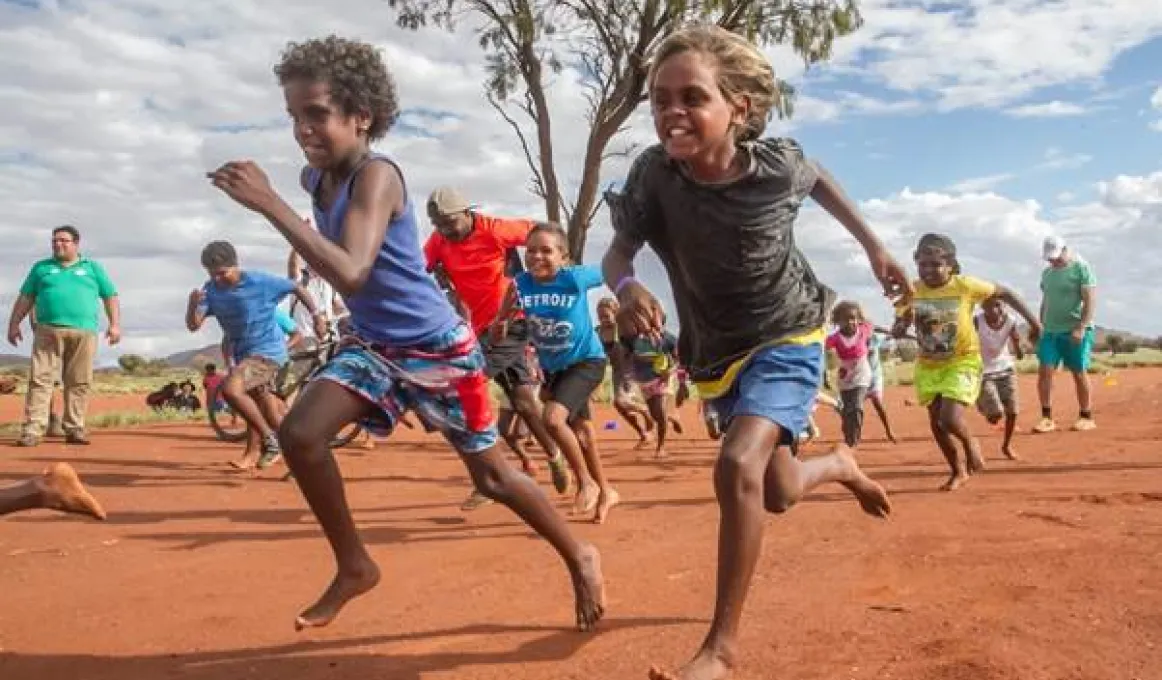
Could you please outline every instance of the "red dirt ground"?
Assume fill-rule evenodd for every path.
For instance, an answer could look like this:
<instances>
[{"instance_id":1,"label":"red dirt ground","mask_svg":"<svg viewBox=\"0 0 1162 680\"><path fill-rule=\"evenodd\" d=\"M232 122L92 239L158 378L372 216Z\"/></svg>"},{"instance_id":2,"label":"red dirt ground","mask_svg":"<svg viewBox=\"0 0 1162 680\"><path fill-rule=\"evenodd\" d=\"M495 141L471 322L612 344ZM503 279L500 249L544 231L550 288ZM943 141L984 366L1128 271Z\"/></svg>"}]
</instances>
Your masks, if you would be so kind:
<instances>
[{"instance_id":1,"label":"red dirt ground","mask_svg":"<svg viewBox=\"0 0 1162 680\"><path fill-rule=\"evenodd\" d=\"M333 572L326 545L293 484L232 474L221 463L236 451L212 440L207 427L172 426L95 434L95 446L81 449L52 444L33 451L8 448L0 459L0 481L15 481L56 460L72 460L111 513L105 525L39 511L0 521L0 678L15 680L436 679L643 678L650 662L681 663L701 639L712 604L717 514L709 475L715 450L687 411L688 434L672 447L672 460L659 463L632 452L623 427L602 439L608 467L625 500L604 528L577 522L576 531L602 548L610 595L609 615L596 635L574 633L567 576L550 549L498 506L463 515L457 508L467 489L466 475L448 449L432 437L409 433L373 452L349 451L341 455L351 503L386 577L379 589L351 605L330 629L295 635L292 617L321 591ZM1162 676L1162 459L1158 454L1162 370L1120 373L1117 386L1098 382L1100 431L1019 437L1020 462L997 461L998 433L972 418L990 453L990 470L953 495L935 491L946 473L918 409L905 407L906 390L891 391L889 402L906 441L893 448L884 443L872 413L861 459L894 494L895 514L887 523L866 518L839 488L825 488L785 516L772 518L743 628L741 678L956 680L1154 680ZM1025 425L1034 419L1032 383L1024 382ZM1059 399L1062 415L1072 415L1069 389ZM824 416L825 433L834 436L838 423Z\"/></svg>"}]
</instances>

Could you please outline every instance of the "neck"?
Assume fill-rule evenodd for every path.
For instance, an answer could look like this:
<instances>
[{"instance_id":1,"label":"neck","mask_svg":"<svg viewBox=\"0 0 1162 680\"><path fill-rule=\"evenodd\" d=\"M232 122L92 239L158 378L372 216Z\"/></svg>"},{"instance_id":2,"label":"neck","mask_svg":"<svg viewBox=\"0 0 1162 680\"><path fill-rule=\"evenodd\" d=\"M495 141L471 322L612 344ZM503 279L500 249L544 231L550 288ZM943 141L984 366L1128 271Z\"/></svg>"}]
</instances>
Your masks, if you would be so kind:
<instances>
[{"instance_id":1,"label":"neck","mask_svg":"<svg viewBox=\"0 0 1162 680\"><path fill-rule=\"evenodd\" d=\"M365 144L360 144L357 148L345 156L330 168L331 173L339 177L348 177L362 161L369 155L370 151L369 147Z\"/></svg>"},{"instance_id":2,"label":"neck","mask_svg":"<svg viewBox=\"0 0 1162 680\"><path fill-rule=\"evenodd\" d=\"M72 264L80 259L79 254L71 254L73 255L55 256L55 258L59 263L64 264Z\"/></svg>"},{"instance_id":3,"label":"neck","mask_svg":"<svg viewBox=\"0 0 1162 680\"><path fill-rule=\"evenodd\" d=\"M734 143L729 143L699 159L688 161L691 176L697 181L706 182L725 182L739 177L742 173L742 164L746 155L739 153L738 147Z\"/></svg>"}]
</instances>

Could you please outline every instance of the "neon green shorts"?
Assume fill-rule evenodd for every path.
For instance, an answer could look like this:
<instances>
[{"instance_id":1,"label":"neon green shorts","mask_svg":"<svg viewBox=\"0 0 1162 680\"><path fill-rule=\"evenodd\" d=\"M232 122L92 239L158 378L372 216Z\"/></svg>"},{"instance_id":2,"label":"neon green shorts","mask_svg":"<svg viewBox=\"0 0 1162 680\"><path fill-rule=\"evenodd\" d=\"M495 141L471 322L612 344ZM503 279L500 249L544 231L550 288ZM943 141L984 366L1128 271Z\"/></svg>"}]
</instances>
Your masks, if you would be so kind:
<instances>
[{"instance_id":1,"label":"neon green shorts","mask_svg":"<svg viewBox=\"0 0 1162 680\"><path fill-rule=\"evenodd\" d=\"M914 375L914 384L920 404L927 407L938 397L949 399L968 405L975 404L981 390L982 362L978 356L953 360L941 365L916 365Z\"/></svg>"}]
</instances>

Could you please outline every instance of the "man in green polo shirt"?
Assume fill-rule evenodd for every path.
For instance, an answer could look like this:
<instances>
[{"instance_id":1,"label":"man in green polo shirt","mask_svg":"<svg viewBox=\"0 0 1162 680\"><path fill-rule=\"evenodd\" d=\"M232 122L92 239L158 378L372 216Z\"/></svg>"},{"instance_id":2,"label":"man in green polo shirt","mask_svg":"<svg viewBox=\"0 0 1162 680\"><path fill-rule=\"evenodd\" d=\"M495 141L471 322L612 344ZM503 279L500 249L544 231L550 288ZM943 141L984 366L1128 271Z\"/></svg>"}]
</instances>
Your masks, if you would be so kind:
<instances>
[{"instance_id":1,"label":"man in green polo shirt","mask_svg":"<svg viewBox=\"0 0 1162 680\"><path fill-rule=\"evenodd\" d=\"M1062 237L1051 235L1043 242L1043 258L1048 263L1041 276L1042 301L1040 314L1043 330L1036 349L1039 362L1038 390L1043 416L1033 429L1034 433L1047 433L1057 429L1052 413L1052 391L1054 372L1062 365L1073 375L1079 409L1079 417L1072 427L1075 431L1089 431L1096 427L1092 412L1090 379L1088 373L1095 337L1094 317L1096 308L1096 277L1091 266L1070 249Z\"/></svg>"},{"instance_id":2,"label":"man in green polo shirt","mask_svg":"<svg viewBox=\"0 0 1162 680\"><path fill-rule=\"evenodd\" d=\"M79 254L80 234L74 226L65 225L52 230L53 257L34 264L21 288L9 320L8 341L15 346L22 340L21 323L34 311L36 320L29 382L23 426L17 446L37 446L47 424L54 383L59 374L64 393L64 410L63 421L67 444L88 444L84 421L99 331L98 302L102 302L108 319L107 340L112 346L120 340L120 312L116 290L101 265Z\"/></svg>"}]
</instances>

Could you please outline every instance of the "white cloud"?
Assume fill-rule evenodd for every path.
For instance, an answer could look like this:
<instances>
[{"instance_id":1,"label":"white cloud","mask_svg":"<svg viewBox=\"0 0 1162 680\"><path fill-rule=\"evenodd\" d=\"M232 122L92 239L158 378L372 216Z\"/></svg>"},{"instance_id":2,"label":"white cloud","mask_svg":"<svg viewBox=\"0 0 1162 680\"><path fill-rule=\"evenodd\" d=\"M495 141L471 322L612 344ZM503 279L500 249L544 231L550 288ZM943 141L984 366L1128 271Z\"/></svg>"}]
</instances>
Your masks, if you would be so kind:
<instances>
[{"instance_id":1,"label":"white cloud","mask_svg":"<svg viewBox=\"0 0 1162 680\"><path fill-rule=\"evenodd\" d=\"M1089 163L1093 158L1091 155L1082 153L1067 153L1060 149L1055 147L1051 147L1045 151L1043 161L1033 168L1036 170L1052 170L1075 169L1079 168Z\"/></svg>"},{"instance_id":2,"label":"white cloud","mask_svg":"<svg viewBox=\"0 0 1162 680\"><path fill-rule=\"evenodd\" d=\"M527 191L528 172L510 131L482 98L483 59L468 26L453 34L433 29L414 34L394 27L394 13L383 0L336 0L326 6L304 0L286 0L273 13L266 5L218 0L180 6L151 0L39 2L39 11L0 1L0 180L0 199L6 210L0 226L0 303L7 308L29 264L48 253L48 230L57 223L74 223L84 232L84 251L107 264L124 297L126 337L120 350L101 349L106 361L121 351L164 353L216 339L216 328L191 339L180 323L187 291L203 279L197 255L206 241L225 237L236 243L247 265L280 272L287 246L262 220L242 210L208 186L202 173L229 159L258 159L287 199L305 215L310 207L296 184L301 157L287 126L271 66L286 41L334 32L380 44L397 81L404 110L400 127L381 146L402 165L412 198L421 198L438 184L455 183L486 210L507 214L541 215L544 207ZM798 100L795 126L858 115L906 115L938 101L943 107L1012 103L1042 85L1096 79L1116 55L1159 29L1162 20L1142 13L1138 1L1098 0L1079 7L973 0L970 19L882 0L867 0L867 27L837 44L835 64L814 68ZM1004 179L1001 175L951 187L960 195L903 191L863 206L899 254L907 256L921 229L945 228L966 244L981 243L982 258L994 254L988 238L999 238L1015 253L1033 242L1021 234L1049 228L1040 207L992 193ZM817 212L808 212L799 233L824 277L850 295L871 283L849 238ZM584 149L583 106L576 73L566 70L551 81L555 152L567 195L574 193ZM878 97L843 90L827 101L809 87L815 74L855 71L906 94ZM1089 207L1107 223L1152 219L1148 204L1115 207L1102 201ZM803 64L786 48L770 49L780 75L803 82ZM653 142L647 112L639 110L623 142ZM603 211L590 234L589 259L597 258L610 236ZM1129 200L1133 178L1114 178L1105 197L1113 202ZM1043 161L1055 167L1077 167L1089 158L1057 152ZM603 171L602 186L622 175L628 160L615 159ZM1031 259L1014 277L1034 276L1037 263L1033 247ZM650 260L645 275L659 281L658 263Z\"/></svg>"},{"instance_id":3,"label":"white cloud","mask_svg":"<svg viewBox=\"0 0 1162 680\"><path fill-rule=\"evenodd\" d=\"M1074 103L1054 100L1049 102L1034 104L1030 104L1014 107L1006 110L1007 115L1018 118L1038 118L1067 117L1083 115L1088 112L1087 107Z\"/></svg>"},{"instance_id":4,"label":"white cloud","mask_svg":"<svg viewBox=\"0 0 1162 680\"><path fill-rule=\"evenodd\" d=\"M955 183L949 186L947 190L953 193L974 193L989 190L1013 178L1015 174L1009 173L998 173L998 174L966 179Z\"/></svg>"},{"instance_id":5,"label":"white cloud","mask_svg":"<svg viewBox=\"0 0 1162 680\"><path fill-rule=\"evenodd\" d=\"M1155 112L1162 114L1162 87L1158 87L1151 96L1150 101L1150 105ZM1148 125L1150 129L1158 132L1162 132L1162 117L1160 119L1153 121Z\"/></svg>"}]
</instances>

